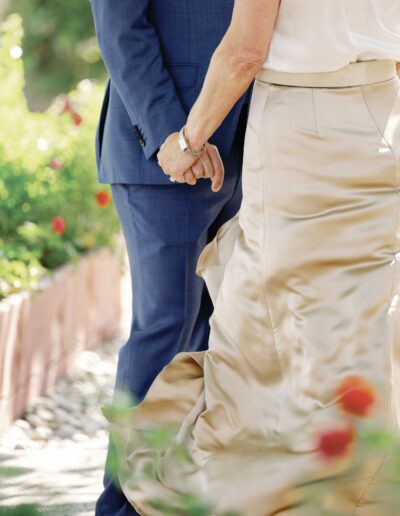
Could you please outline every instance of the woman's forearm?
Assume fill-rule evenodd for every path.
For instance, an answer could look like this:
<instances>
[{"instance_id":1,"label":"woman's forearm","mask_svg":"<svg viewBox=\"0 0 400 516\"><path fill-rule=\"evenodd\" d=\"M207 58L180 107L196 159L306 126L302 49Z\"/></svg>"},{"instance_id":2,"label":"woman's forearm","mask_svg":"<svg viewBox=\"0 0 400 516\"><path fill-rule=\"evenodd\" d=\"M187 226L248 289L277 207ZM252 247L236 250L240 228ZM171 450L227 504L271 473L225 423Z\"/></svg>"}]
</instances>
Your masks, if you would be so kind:
<instances>
[{"instance_id":1,"label":"woman's forearm","mask_svg":"<svg viewBox=\"0 0 400 516\"><path fill-rule=\"evenodd\" d=\"M185 131L186 137L190 146L194 149L200 149L205 141L207 141L221 124L234 105L251 84L266 58L279 7L280 0L236 0L231 26L212 57L202 90L189 115Z\"/></svg>"},{"instance_id":2,"label":"woman's forearm","mask_svg":"<svg viewBox=\"0 0 400 516\"><path fill-rule=\"evenodd\" d=\"M225 118L236 102L251 84L257 72L262 66L262 56L257 56L253 63L240 60L239 56L235 57L228 44L222 43L211 59L210 65L202 91L189 115L185 131L190 146L195 149L201 148L202 144L209 139Z\"/></svg>"}]
</instances>

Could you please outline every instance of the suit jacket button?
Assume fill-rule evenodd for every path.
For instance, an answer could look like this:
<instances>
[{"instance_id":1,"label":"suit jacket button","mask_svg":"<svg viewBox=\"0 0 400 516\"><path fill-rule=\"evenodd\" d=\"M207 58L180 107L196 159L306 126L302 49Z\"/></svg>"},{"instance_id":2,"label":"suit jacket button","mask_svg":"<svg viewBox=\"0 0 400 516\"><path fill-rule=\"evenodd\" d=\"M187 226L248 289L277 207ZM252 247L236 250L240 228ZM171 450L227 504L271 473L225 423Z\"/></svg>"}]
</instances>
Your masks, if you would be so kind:
<instances>
[{"instance_id":1,"label":"suit jacket button","mask_svg":"<svg viewBox=\"0 0 400 516\"><path fill-rule=\"evenodd\" d=\"M145 143L140 131L137 125L133 125L133 130L138 141L141 146L144 147L145 145Z\"/></svg>"}]
</instances>

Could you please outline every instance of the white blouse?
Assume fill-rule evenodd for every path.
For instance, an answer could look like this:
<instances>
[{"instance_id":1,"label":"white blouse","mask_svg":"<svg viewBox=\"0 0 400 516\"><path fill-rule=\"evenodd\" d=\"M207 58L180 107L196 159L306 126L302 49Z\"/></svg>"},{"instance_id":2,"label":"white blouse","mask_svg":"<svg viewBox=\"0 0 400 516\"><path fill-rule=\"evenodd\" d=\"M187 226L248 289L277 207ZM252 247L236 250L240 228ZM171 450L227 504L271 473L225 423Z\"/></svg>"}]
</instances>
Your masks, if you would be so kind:
<instances>
[{"instance_id":1,"label":"white blouse","mask_svg":"<svg viewBox=\"0 0 400 516\"><path fill-rule=\"evenodd\" d=\"M351 62L378 59L387 59L400 61L400 0L282 0L267 59L263 67L286 72L312 72L333 71L343 67Z\"/></svg>"}]
</instances>

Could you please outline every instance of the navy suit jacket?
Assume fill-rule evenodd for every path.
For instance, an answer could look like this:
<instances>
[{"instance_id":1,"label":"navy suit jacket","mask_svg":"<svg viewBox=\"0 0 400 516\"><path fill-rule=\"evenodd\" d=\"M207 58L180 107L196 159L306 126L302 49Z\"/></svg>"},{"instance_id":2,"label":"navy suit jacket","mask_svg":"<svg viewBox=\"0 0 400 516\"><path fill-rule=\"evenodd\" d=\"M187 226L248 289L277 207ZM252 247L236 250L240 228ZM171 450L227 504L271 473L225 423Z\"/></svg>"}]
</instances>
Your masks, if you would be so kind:
<instances>
[{"instance_id":1,"label":"navy suit jacket","mask_svg":"<svg viewBox=\"0 0 400 516\"><path fill-rule=\"evenodd\" d=\"M200 92L213 53L228 28L232 15L234 0L91 0L99 46L109 75L96 136L96 153L99 181L105 183L172 184L159 167L155 158L157 151L168 135L179 130L186 122L188 113ZM246 93L235 106L211 140L217 145L223 158L228 154L236 129L242 105L250 93Z\"/></svg>"}]
</instances>

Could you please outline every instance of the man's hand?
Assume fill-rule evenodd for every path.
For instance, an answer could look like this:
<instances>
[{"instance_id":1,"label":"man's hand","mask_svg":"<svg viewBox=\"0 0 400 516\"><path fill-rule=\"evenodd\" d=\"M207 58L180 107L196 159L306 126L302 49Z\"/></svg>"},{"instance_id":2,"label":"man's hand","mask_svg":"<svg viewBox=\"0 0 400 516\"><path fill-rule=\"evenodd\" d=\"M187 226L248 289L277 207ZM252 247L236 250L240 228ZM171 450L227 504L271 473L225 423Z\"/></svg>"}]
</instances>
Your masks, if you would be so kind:
<instances>
[{"instance_id":1,"label":"man's hand","mask_svg":"<svg viewBox=\"0 0 400 516\"><path fill-rule=\"evenodd\" d=\"M199 158L195 158L183 152L178 144L179 133L174 133L169 136L161 147L157 156L158 162L164 173L176 181L182 183L187 183L194 186L199 178L210 178L212 183L212 190L215 192L219 191L222 186L224 178L224 167L218 149L213 145L208 144L206 148Z\"/></svg>"},{"instance_id":2,"label":"man's hand","mask_svg":"<svg viewBox=\"0 0 400 516\"><path fill-rule=\"evenodd\" d=\"M188 171L197 159L182 151L179 145L179 133L175 132L169 136L162 145L157 155L158 162L164 173L170 176L178 182L187 182L184 177L186 171Z\"/></svg>"}]
</instances>

